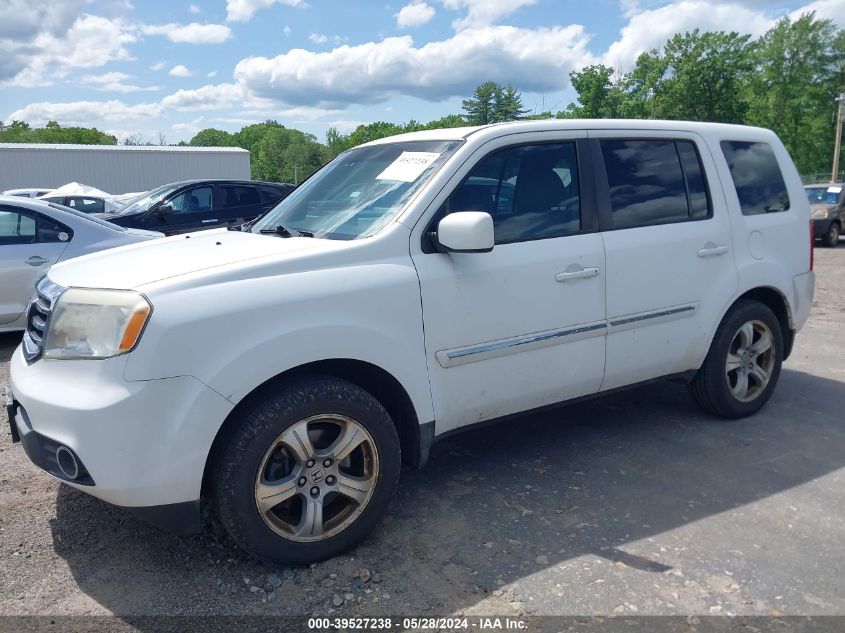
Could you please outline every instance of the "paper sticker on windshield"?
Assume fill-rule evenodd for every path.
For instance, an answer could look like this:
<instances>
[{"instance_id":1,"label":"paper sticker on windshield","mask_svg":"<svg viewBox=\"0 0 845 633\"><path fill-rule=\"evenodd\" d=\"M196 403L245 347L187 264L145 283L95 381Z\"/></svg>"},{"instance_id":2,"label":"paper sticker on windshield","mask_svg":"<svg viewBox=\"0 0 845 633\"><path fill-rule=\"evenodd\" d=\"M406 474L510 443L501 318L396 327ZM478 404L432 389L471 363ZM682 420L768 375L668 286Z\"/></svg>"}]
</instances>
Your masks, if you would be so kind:
<instances>
[{"instance_id":1,"label":"paper sticker on windshield","mask_svg":"<svg viewBox=\"0 0 845 633\"><path fill-rule=\"evenodd\" d=\"M837 193L835 194L841 193L843 187L839 186L832 186L827 189L828 194L829 193Z\"/></svg>"},{"instance_id":2,"label":"paper sticker on windshield","mask_svg":"<svg viewBox=\"0 0 845 633\"><path fill-rule=\"evenodd\" d=\"M440 153L428 152L404 152L375 178L378 180L393 180L407 182L414 182L440 155Z\"/></svg>"}]
</instances>

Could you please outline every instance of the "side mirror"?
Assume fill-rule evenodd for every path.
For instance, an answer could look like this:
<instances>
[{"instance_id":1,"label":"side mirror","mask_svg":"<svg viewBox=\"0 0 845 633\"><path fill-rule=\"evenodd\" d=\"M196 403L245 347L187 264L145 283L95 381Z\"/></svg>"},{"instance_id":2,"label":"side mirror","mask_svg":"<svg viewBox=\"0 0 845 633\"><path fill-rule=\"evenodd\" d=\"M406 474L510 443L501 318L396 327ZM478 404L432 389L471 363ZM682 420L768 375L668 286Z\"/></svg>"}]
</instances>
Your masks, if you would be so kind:
<instances>
[{"instance_id":1,"label":"side mirror","mask_svg":"<svg viewBox=\"0 0 845 633\"><path fill-rule=\"evenodd\" d=\"M492 217L486 212L467 211L452 213L441 219L438 225L435 240L441 251L461 253L480 253L492 251L494 244L494 227Z\"/></svg>"},{"instance_id":2,"label":"side mirror","mask_svg":"<svg viewBox=\"0 0 845 633\"><path fill-rule=\"evenodd\" d=\"M161 204L156 210L156 215L165 216L171 215L173 210L171 204Z\"/></svg>"}]
</instances>

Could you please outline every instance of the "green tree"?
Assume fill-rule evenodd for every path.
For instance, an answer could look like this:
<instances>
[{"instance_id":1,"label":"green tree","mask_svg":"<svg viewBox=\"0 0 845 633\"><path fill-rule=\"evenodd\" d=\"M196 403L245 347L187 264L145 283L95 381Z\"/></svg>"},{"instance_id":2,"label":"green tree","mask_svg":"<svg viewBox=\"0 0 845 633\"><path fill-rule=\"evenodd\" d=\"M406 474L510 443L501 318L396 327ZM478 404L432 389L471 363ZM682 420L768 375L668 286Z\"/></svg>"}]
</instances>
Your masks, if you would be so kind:
<instances>
[{"instance_id":1,"label":"green tree","mask_svg":"<svg viewBox=\"0 0 845 633\"><path fill-rule=\"evenodd\" d=\"M803 173L829 170L834 134L835 97L843 88L843 31L837 32L831 20L817 19L814 13L807 13L793 21L786 16L761 38L756 55L757 70L749 84L749 97L750 103L749 122L770 128L777 132L789 151L799 170Z\"/></svg>"},{"instance_id":2,"label":"green tree","mask_svg":"<svg viewBox=\"0 0 845 633\"><path fill-rule=\"evenodd\" d=\"M235 144L235 140L234 135L226 131L213 128L207 128L200 131L189 140L188 145L193 146L213 147L232 146Z\"/></svg>"},{"instance_id":3,"label":"green tree","mask_svg":"<svg viewBox=\"0 0 845 633\"><path fill-rule=\"evenodd\" d=\"M623 116L623 106L627 96L619 82L614 81L615 69L598 63L570 73L570 81L578 96L578 103L570 103L565 112L559 113L560 118L618 118Z\"/></svg>"},{"instance_id":4,"label":"green tree","mask_svg":"<svg viewBox=\"0 0 845 633\"><path fill-rule=\"evenodd\" d=\"M0 142L37 143L76 144L100 144L113 145L117 143L116 137L105 133L95 128L69 127L62 127L57 121L49 121L44 128L33 128L27 123L20 121L12 121L8 126L0 122Z\"/></svg>"},{"instance_id":5,"label":"green tree","mask_svg":"<svg viewBox=\"0 0 845 633\"><path fill-rule=\"evenodd\" d=\"M462 101L462 107L465 113L465 119L471 125L482 125L499 122L516 120L528 112L523 107L520 92L511 85L503 86L491 81L480 84L475 90L472 98Z\"/></svg>"}]
</instances>

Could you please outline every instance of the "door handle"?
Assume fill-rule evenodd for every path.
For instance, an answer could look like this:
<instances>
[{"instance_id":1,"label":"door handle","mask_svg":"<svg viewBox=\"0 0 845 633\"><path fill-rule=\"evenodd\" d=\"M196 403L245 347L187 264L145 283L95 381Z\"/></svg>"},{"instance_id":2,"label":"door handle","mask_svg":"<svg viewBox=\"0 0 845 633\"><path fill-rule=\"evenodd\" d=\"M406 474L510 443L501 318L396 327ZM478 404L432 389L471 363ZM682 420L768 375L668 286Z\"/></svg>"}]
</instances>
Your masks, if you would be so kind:
<instances>
[{"instance_id":1,"label":"door handle","mask_svg":"<svg viewBox=\"0 0 845 633\"><path fill-rule=\"evenodd\" d=\"M208 223L218 222L220 220L216 219L205 219L201 220L201 223L205 224Z\"/></svg>"},{"instance_id":2,"label":"door handle","mask_svg":"<svg viewBox=\"0 0 845 633\"><path fill-rule=\"evenodd\" d=\"M28 265L35 266L40 266L48 262L49 260L40 256L32 256L25 260Z\"/></svg>"},{"instance_id":3,"label":"door handle","mask_svg":"<svg viewBox=\"0 0 845 633\"><path fill-rule=\"evenodd\" d=\"M555 275L555 281L560 282L565 282L578 279L583 279L595 277L599 275L599 269L594 267L587 268L583 268L576 270L559 273Z\"/></svg>"},{"instance_id":4,"label":"door handle","mask_svg":"<svg viewBox=\"0 0 845 633\"><path fill-rule=\"evenodd\" d=\"M709 257L722 255L727 253L729 249L727 245L717 245L709 241L704 248L698 250L697 253L699 257Z\"/></svg>"}]
</instances>

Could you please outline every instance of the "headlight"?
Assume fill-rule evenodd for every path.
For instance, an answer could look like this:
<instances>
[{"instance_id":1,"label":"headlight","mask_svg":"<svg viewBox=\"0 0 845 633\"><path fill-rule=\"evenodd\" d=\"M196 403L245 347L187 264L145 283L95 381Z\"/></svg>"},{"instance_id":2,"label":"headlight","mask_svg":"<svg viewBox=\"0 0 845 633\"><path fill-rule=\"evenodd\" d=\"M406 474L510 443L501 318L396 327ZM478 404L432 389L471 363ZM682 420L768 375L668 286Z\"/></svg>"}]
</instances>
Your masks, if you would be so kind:
<instances>
[{"instance_id":1,"label":"headlight","mask_svg":"<svg viewBox=\"0 0 845 633\"><path fill-rule=\"evenodd\" d=\"M831 210L830 208L826 208L822 207L823 208L817 208L811 211L811 219L825 219L829 217Z\"/></svg>"},{"instance_id":2,"label":"headlight","mask_svg":"<svg viewBox=\"0 0 845 633\"><path fill-rule=\"evenodd\" d=\"M131 351L135 346L148 320L152 307L145 297L136 292L126 291L71 288L61 294L53 308L44 343L44 357L56 359L105 359Z\"/></svg>"}]
</instances>

